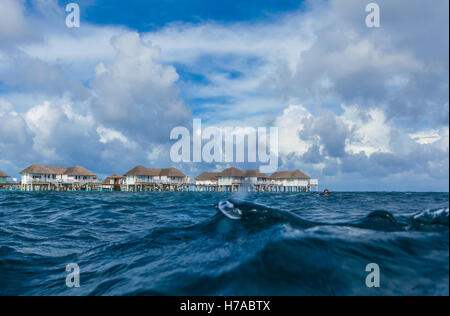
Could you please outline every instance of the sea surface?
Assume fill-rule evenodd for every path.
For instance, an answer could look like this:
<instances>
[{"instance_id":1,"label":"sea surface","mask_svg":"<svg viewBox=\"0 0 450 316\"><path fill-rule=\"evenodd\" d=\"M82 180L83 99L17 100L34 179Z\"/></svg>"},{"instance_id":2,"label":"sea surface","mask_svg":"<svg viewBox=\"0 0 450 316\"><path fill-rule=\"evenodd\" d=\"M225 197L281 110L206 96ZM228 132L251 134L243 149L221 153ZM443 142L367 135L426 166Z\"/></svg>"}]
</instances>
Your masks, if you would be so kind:
<instances>
[{"instance_id":1,"label":"sea surface","mask_svg":"<svg viewBox=\"0 0 450 316\"><path fill-rule=\"evenodd\" d=\"M0 295L449 295L449 193L332 193L331 197L312 193L236 193L116 193L0 192ZM80 288L66 286L66 266L72 263L78 264L80 271ZM380 270L380 288L366 286L366 265L376 263Z\"/></svg>"}]
</instances>

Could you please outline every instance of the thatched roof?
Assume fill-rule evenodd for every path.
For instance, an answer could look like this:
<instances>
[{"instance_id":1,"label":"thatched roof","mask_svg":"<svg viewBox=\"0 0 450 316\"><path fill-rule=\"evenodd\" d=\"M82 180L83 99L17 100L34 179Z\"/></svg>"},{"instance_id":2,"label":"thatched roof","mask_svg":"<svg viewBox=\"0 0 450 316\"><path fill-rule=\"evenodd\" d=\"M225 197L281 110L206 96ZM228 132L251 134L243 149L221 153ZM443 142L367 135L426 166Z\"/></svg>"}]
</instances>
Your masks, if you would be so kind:
<instances>
[{"instance_id":1,"label":"thatched roof","mask_svg":"<svg viewBox=\"0 0 450 316\"><path fill-rule=\"evenodd\" d=\"M65 173L69 168L67 167L61 167L47 166L48 169L52 170L55 174L60 175L64 175Z\"/></svg>"},{"instance_id":2,"label":"thatched roof","mask_svg":"<svg viewBox=\"0 0 450 316\"><path fill-rule=\"evenodd\" d=\"M266 174L261 172L257 169L253 170L246 170L244 171L245 177L251 177L264 178L268 178L268 174L267 176Z\"/></svg>"},{"instance_id":3,"label":"thatched roof","mask_svg":"<svg viewBox=\"0 0 450 316\"><path fill-rule=\"evenodd\" d=\"M173 177L184 178L185 176L184 174L175 168L159 169L161 168L147 168L143 166L136 166L136 167L127 172L124 176L131 176L129 175L138 176L164 176Z\"/></svg>"},{"instance_id":4,"label":"thatched roof","mask_svg":"<svg viewBox=\"0 0 450 316\"><path fill-rule=\"evenodd\" d=\"M117 174L114 174L110 176L107 178L114 179L123 179L124 177Z\"/></svg>"},{"instance_id":5,"label":"thatched roof","mask_svg":"<svg viewBox=\"0 0 450 316\"><path fill-rule=\"evenodd\" d=\"M175 168L171 167L173 168L161 169L160 175L163 176L173 177L180 178L184 178L187 176Z\"/></svg>"},{"instance_id":6,"label":"thatched roof","mask_svg":"<svg viewBox=\"0 0 450 316\"><path fill-rule=\"evenodd\" d=\"M72 167L56 167L52 166L48 167L40 164L34 164L21 171L20 174L38 174L57 175L80 176L89 176L96 177L96 175L90 171L85 168L80 166Z\"/></svg>"},{"instance_id":7,"label":"thatched roof","mask_svg":"<svg viewBox=\"0 0 450 316\"><path fill-rule=\"evenodd\" d=\"M221 173L215 172L203 172L202 174L198 175L195 179L199 181L217 181L220 174Z\"/></svg>"},{"instance_id":8,"label":"thatched roof","mask_svg":"<svg viewBox=\"0 0 450 316\"><path fill-rule=\"evenodd\" d=\"M117 174L113 174L113 175L107 177L103 182L103 184L110 184L111 179L112 180L122 179L126 178Z\"/></svg>"},{"instance_id":9,"label":"thatched roof","mask_svg":"<svg viewBox=\"0 0 450 316\"><path fill-rule=\"evenodd\" d=\"M294 170L296 171L287 171L277 172L273 174L272 175L270 178L275 180L286 179L310 179L310 177L304 173L298 170Z\"/></svg>"},{"instance_id":10,"label":"thatched roof","mask_svg":"<svg viewBox=\"0 0 450 316\"><path fill-rule=\"evenodd\" d=\"M258 169L252 170L240 170L236 168L232 167L227 169L226 169L222 172L218 173L219 176L224 177L237 177L242 178L251 177L264 178L268 178L267 174L261 173Z\"/></svg>"},{"instance_id":11,"label":"thatched roof","mask_svg":"<svg viewBox=\"0 0 450 316\"><path fill-rule=\"evenodd\" d=\"M204 172L195 178L197 179L195 180L216 180L220 177L229 177L244 178L251 177L264 178L268 178L267 174L261 173L258 169L252 170L240 170L236 168L232 167L232 168L225 169L224 171L220 172Z\"/></svg>"},{"instance_id":12,"label":"thatched roof","mask_svg":"<svg viewBox=\"0 0 450 316\"><path fill-rule=\"evenodd\" d=\"M245 172L242 171L236 168L232 167L226 169L220 173L220 176L225 177L245 177Z\"/></svg>"},{"instance_id":13,"label":"thatched roof","mask_svg":"<svg viewBox=\"0 0 450 316\"><path fill-rule=\"evenodd\" d=\"M72 167L67 169L64 174L70 176L89 176L96 177L96 175L90 171L85 168L80 166L75 166L77 167Z\"/></svg>"},{"instance_id":14,"label":"thatched roof","mask_svg":"<svg viewBox=\"0 0 450 316\"><path fill-rule=\"evenodd\" d=\"M147 168L143 166L140 165L135 167L123 175L126 176L132 175L137 176L159 176L161 171L161 169L151 168Z\"/></svg>"},{"instance_id":15,"label":"thatched roof","mask_svg":"<svg viewBox=\"0 0 450 316\"><path fill-rule=\"evenodd\" d=\"M6 178L10 177L9 176L0 170L0 177Z\"/></svg>"},{"instance_id":16,"label":"thatched roof","mask_svg":"<svg viewBox=\"0 0 450 316\"><path fill-rule=\"evenodd\" d=\"M58 173L51 169L47 167L40 164L34 164L21 171L19 174L27 174L25 173L32 174L47 174L54 175L58 174Z\"/></svg>"}]
</instances>

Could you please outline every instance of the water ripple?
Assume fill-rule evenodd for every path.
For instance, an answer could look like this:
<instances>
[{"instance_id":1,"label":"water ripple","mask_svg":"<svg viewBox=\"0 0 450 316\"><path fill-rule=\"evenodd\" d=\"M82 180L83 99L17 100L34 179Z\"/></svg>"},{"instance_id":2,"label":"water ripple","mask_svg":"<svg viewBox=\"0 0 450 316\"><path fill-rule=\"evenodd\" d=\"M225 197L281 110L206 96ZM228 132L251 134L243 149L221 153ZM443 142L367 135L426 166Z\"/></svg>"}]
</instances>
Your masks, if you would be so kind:
<instances>
[{"instance_id":1,"label":"water ripple","mask_svg":"<svg viewBox=\"0 0 450 316\"><path fill-rule=\"evenodd\" d=\"M284 193L250 194L243 197L224 193L82 193L0 192L0 295L284 295L449 295L449 204L448 193L336 193L326 197L315 194ZM379 264L382 275L382 287L375 290L365 286L365 266L372 262ZM77 263L81 271L81 288L67 288L65 284L68 263Z\"/></svg>"}]
</instances>

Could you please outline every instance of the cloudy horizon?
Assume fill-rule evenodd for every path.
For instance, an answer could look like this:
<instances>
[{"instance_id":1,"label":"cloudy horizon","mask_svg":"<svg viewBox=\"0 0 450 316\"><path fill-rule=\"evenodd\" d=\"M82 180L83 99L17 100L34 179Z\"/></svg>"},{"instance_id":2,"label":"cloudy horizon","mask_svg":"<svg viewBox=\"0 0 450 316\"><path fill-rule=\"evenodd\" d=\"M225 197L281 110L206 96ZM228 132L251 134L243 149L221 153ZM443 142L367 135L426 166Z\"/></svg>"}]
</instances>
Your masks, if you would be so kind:
<instances>
[{"instance_id":1,"label":"cloudy horizon","mask_svg":"<svg viewBox=\"0 0 450 316\"><path fill-rule=\"evenodd\" d=\"M354 191L449 191L449 1L374 1L380 5L381 28L368 28L365 23L367 1L348 0L310 1L266 1L262 4L246 1L218 5L203 1L158 2L81 0L77 1L35 0L0 0L0 170L14 177L31 163L71 166L81 165L103 177L115 173L124 173L137 165L152 167L176 167L193 178L203 171L222 170L231 164L205 163L171 163L170 158L170 131L177 126L191 127L193 119L201 118L205 126L275 126L279 128L279 170L299 169L320 181L321 188ZM67 28L65 6L70 2L78 3L81 10L80 28Z\"/></svg>"}]
</instances>

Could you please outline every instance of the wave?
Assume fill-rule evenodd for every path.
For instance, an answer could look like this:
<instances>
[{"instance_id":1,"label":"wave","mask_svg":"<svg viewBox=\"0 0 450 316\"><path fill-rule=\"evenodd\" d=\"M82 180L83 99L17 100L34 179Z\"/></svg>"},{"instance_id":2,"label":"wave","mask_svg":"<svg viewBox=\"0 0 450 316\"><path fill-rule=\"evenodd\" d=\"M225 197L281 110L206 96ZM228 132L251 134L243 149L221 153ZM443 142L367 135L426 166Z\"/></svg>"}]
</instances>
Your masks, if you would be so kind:
<instances>
[{"instance_id":1,"label":"wave","mask_svg":"<svg viewBox=\"0 0 450 316\"><path fill-rule=\"evenodd\" d=\"M335 223L314 222L306 220L291 211L282 210L251 202L240 200L223 200L218 203L217 208L223 215L232 220L237 220L249 222L263 221L275 223L285 222L297 228L306 229L319 226L333 226L350 227L388 232L418 230L439 230L448 229L449 221L449 209L447 208L432 210L425 210L420 212L405 219L401 217L397 218L389 211L381 210L372 211L363 218L351 222Z\"/></svg>"},{"instance_id":2,"label":"wave","mask_svg":"<svg viewBox=\"0 0 450 316\"><path fill-rule=\"evenodd\" d=\"M0 193L0 295L335 295L448 295L449 217L448 194L360 193L336 193L326 198L313 194L249 194L241 196L225 193L178 194L174 193L131 194L79 194L63 193L42 195L37 194ZM365 284L365 266L371 262L379 264L382 276L380 289L368 289ZM77 263L81 270L81 288L70 289L65 286L65 268L68 263Z\"/></svg>"}]
</instances>

